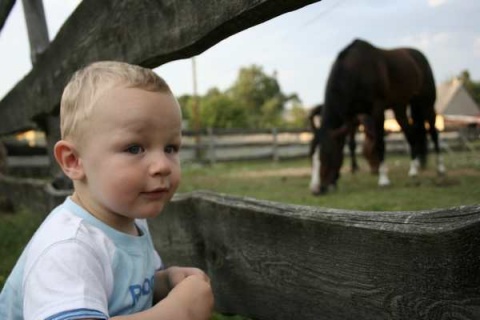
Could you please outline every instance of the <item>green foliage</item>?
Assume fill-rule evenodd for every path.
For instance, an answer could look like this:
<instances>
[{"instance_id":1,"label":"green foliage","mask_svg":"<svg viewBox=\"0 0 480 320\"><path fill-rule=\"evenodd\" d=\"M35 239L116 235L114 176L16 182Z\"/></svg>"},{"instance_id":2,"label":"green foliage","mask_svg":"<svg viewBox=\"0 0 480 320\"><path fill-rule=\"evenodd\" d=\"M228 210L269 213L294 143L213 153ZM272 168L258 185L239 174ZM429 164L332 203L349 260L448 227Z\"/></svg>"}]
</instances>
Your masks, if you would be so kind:
<instances>
[{"instance_id":1,"label":"green foliage","mask_svg":"<svg viewBox=\"0 0 480 320\"><path fill-rule=\"evenodd\" d=\"M189 121L193 116L193 108L194 100L192 96L190 95L183 95L177 98L177 99L180 105L182 112L183 119Z\"/></svg>"},{"instance_id":2,"label":"green foliage","mask_svg":"<svg viewBox=\"0 0 480 320\"><path fill-rule=\"evenodd\" d=\"M275 74L271 76L267 75L260 66L254 65L246 68L241 68L237 79L233 85L227 92L239 106L248 111L249 120L248 122L251 128L270 128L279 125L286 100L285 96L281 91L280 87Z\"/></svg>"},{"instance_id":3,"label":"green foliage","mask_svg":"<svg viewBox=\"0 0 480 320\"><path fill-rule=\"evenodd\" d=\"M189 123L189 129L195 129L195 121L199 122L199 128L274 128L293 127L292 123L284 119L285 104L291 101L300 108L300 102L296 94L287 96L281 90L275 74L267 75L260 66L253 65L242 69L233 85L224 92L216 88L210 89L206 95L195 98L189 95L185 95L178 98L184 117ZM195 116L195 106L198 106L198 117Z\"/></svg>"},{"instance_id":4,"label":"green foliage","mask_svg":"<svg viewBox=\"0 0 480 320\"><path fill-rule=\"evenodd\" d=\"M307 128L309 124L308 123L308 112L298 101L294 101L296 102L293 102L289 112L287 121L286 122L286 127L293 128Z\"/></svg>"},{"instance_id":5,"label":"green foliage","mask_svg":"<svg viewBox=\"0 0 480 320\"><path fill-rule=\"evenodd\" d=\"M248 121L247 110L236 104L234 102L230 97L222 93L217 89L211 89L202 99L200 113L203 127L218 128L229 128L248 127Z\"/></svg>"}]
</instances>

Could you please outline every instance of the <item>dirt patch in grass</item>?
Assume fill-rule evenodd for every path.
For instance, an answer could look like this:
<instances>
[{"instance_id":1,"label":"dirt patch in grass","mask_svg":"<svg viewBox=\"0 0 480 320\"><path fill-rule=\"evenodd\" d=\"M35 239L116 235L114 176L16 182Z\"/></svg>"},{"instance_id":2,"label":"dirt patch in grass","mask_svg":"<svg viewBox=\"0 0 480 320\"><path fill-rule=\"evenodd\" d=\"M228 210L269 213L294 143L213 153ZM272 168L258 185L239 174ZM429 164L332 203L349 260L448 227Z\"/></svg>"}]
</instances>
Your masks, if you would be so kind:
<instances>
[{"instance_id":1,"label":"dirt patch in grass","mask_svg":"<svg viewBox=\"0 0 480 320\"><path fill-rule=\"evenodd\" d=\"M257 170L253 170L229 173L228 176L234 178L249 179L253 178L270 177L303 177L310 176L311 172L311 168L307 167L302 167L298 168L283 168L279 169Z\"/></svg>"}]
</instances>

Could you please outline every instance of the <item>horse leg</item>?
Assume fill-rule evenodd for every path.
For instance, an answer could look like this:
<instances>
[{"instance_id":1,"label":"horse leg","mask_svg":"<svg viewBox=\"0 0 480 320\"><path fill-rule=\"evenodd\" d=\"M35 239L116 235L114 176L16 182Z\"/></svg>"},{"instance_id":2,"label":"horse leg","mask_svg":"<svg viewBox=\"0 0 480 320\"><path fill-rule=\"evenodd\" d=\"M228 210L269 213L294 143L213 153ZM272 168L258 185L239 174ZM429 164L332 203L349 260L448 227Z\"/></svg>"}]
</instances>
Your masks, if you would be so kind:
<instances>
[{"instance_id":1,"label":"horse leg","mask_svg":"<svg viewBox=\"0 0 480 320\"><path fill-rule=\"evenodd\" d=\"M406 107L396 107L394 109L395 117L409 145L410 151L410 156L411 160L409 169L408 174L410 177L414 177L418 176L420 165L420 160L416 152L415 146L415 142L413 129L409 122L406 112Z\"/></svg>"},{"instance_id":2,"label":"horse leg","mask_svg":"<svg viewBox=\"0 0 480 320\"><path fill-rule=\"evenodd\" d=\"M311 174L310 189L312 194L316 195L320 194L320 148L319 144L316 144L314 151L312 156L311 154L312 169Z\"/></svg>"},{"instance_id":3,"label":"horse leg","mask_svg":"<svg viewBox=\"0 0 480 320\"><path fill-rule=\"evenodd\" d=\"M379 169L379 176L378 185L384 187L382 186L387 186L391 184L390 180L388 176L388 170L387 166L385 162L385 151L384 128L384 121L385 117L383 108L380 108L372 115L374 120L375 142L375 150L380 162Z\"/></svg>"},{"instance_id":4,"label":"horse leg","mask_svg":"<svg viewBox=\"0 0 480 320\"><path fill-rule=\"evenodd\" d=\"M351 160L351 172L353 173L357 172L359 168L356 157L356 141L355 139L356 129L354 129L350 132L349 139L349 149Z\"/></svg>"}]
</instances>

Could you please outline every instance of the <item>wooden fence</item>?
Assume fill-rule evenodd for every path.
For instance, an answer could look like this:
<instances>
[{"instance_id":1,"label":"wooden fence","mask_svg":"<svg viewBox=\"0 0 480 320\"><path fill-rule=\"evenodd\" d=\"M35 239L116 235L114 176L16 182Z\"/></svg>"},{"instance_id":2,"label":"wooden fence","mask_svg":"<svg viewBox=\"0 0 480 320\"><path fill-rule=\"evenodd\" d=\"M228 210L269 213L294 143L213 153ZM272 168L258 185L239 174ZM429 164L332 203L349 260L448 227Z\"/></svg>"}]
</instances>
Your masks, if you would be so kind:
<instances>
[{"instance_id":1,"label":"wooden fence","mask_svg":"<svg viewBox=\"0 0 480 320\"><path fill-rule=\"evenodd\" d=\"M216 306L219 311L240 314L257 319L279 320L306 319L370 320L381 319L480 319L480 206L465 207L417 212L362 212L283 204L205 192L197 192L177 197L158 218L150 223L155 244L167 264L194 265L206 270L211 277L216 299Z\"/></svg>"},{"instance_id":2,"label":"wooden fence","mask_svg":"<svg viewBox=\"0 0 480 320\"><path fill-rule=\"evenodd\" d=\"M218 311L247 315L257 320L309 319L480 319L480 253L479 206L417 212L359 212L298 206L199 192L176 197L159 218L152 222L152 232L155 243L167 264L195 265L207 271L211 277ZM0 103L0 136L36 127L46 130L49 147L58 137L58 109L62 88L73 71L92 61L109 59L125 61L154 68L166 62L194 56L233 34L282 14L318 1L308 0L207 0L201 1L103 0L99 1L82 1L44 52L36 52L32 71L15 86ZM68 192L53 191L48 181L15 178L0 176L0 191L18 205L35 206L44 205L44 212L63 199ZM222 158L216 146L227 143L216 137L199 150L216 150L207 159L213 162ZM270 134L275 142L271 148L271 158L283 158L280 135ZM4 22L15 1L0 1L0 27ZM33 4L39 0L24 0Z\"/></svg>"},{"instance_id":3,"label":"wooden fence","mask_svg":"<svg viewBox=\"0 0 480 320\"><path fill-rule=\"evenodd\" d=\"M307 157L312 136L311 131L301 130L279 130L275 129L269 130L214 130L210 129L199 135L189 131L184 134L184 144L182 148L182 160L187 162L191 161L198 162L207 162L212 164L217 162L262 159L271 159L275 161L301 157ZM475 148L470 141L480 139L480 135L478 131L473 140L471 133L467 136L465 132L459 131L444 132L440 133L440 144L444 152L451 152L459 150L466 150L475 151ZM385 140L387 153L400 153L409 154L409 147L402 133L389 133ZM363 132L356 135L357 147L356 153L360 155L364 138ZM349 152L345 145L345 155Z\"/></svg>"}]
</instances>

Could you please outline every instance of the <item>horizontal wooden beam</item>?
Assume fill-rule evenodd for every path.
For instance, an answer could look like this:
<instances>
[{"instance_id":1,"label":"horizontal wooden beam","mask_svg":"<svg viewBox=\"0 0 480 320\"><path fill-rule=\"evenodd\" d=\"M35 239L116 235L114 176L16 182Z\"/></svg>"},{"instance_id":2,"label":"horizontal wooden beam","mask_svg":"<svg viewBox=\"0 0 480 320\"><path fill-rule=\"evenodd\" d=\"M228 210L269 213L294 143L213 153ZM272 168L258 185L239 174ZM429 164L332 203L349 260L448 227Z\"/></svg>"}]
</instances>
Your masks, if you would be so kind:
<instances>
[{"instance_id":1,"label":"horizontal wooden beam","mask_svg":"<svg viewBox=\"0 0 480 320\"><path fill-rule=\"evenodd\" d=\"M326 319L353 319L357 320L394 319L480 319L480 205L415 212L361 212L285 204L204 192L178 195L159 217L149 223L155 244L166 265L194 265L203 269L210 275L215 294L216 310L248 316L255 319Z\"/></svg>"},{"instance_id":2,"label":"horizontal wooden beam","mask_svg":"<svg viewBox=\"0 0 480 320\"><path fill-rule=\"evenodd\" d=\"M167 62L195 56L226 38L236 33L285 13L301 8L319 0L208 0L196 1L174 0L165 1L155 0L103 0L101 1L82 1L61 29L47 50L38 59L32 71L11 90L0 103L0 135L30 128L34 126L33 120L48 114L58 114L60 98L64 86L74 71L90 62L100 60L114 60L125 61L152 68L159 66Z\"/></svg>"}]
</instances>

